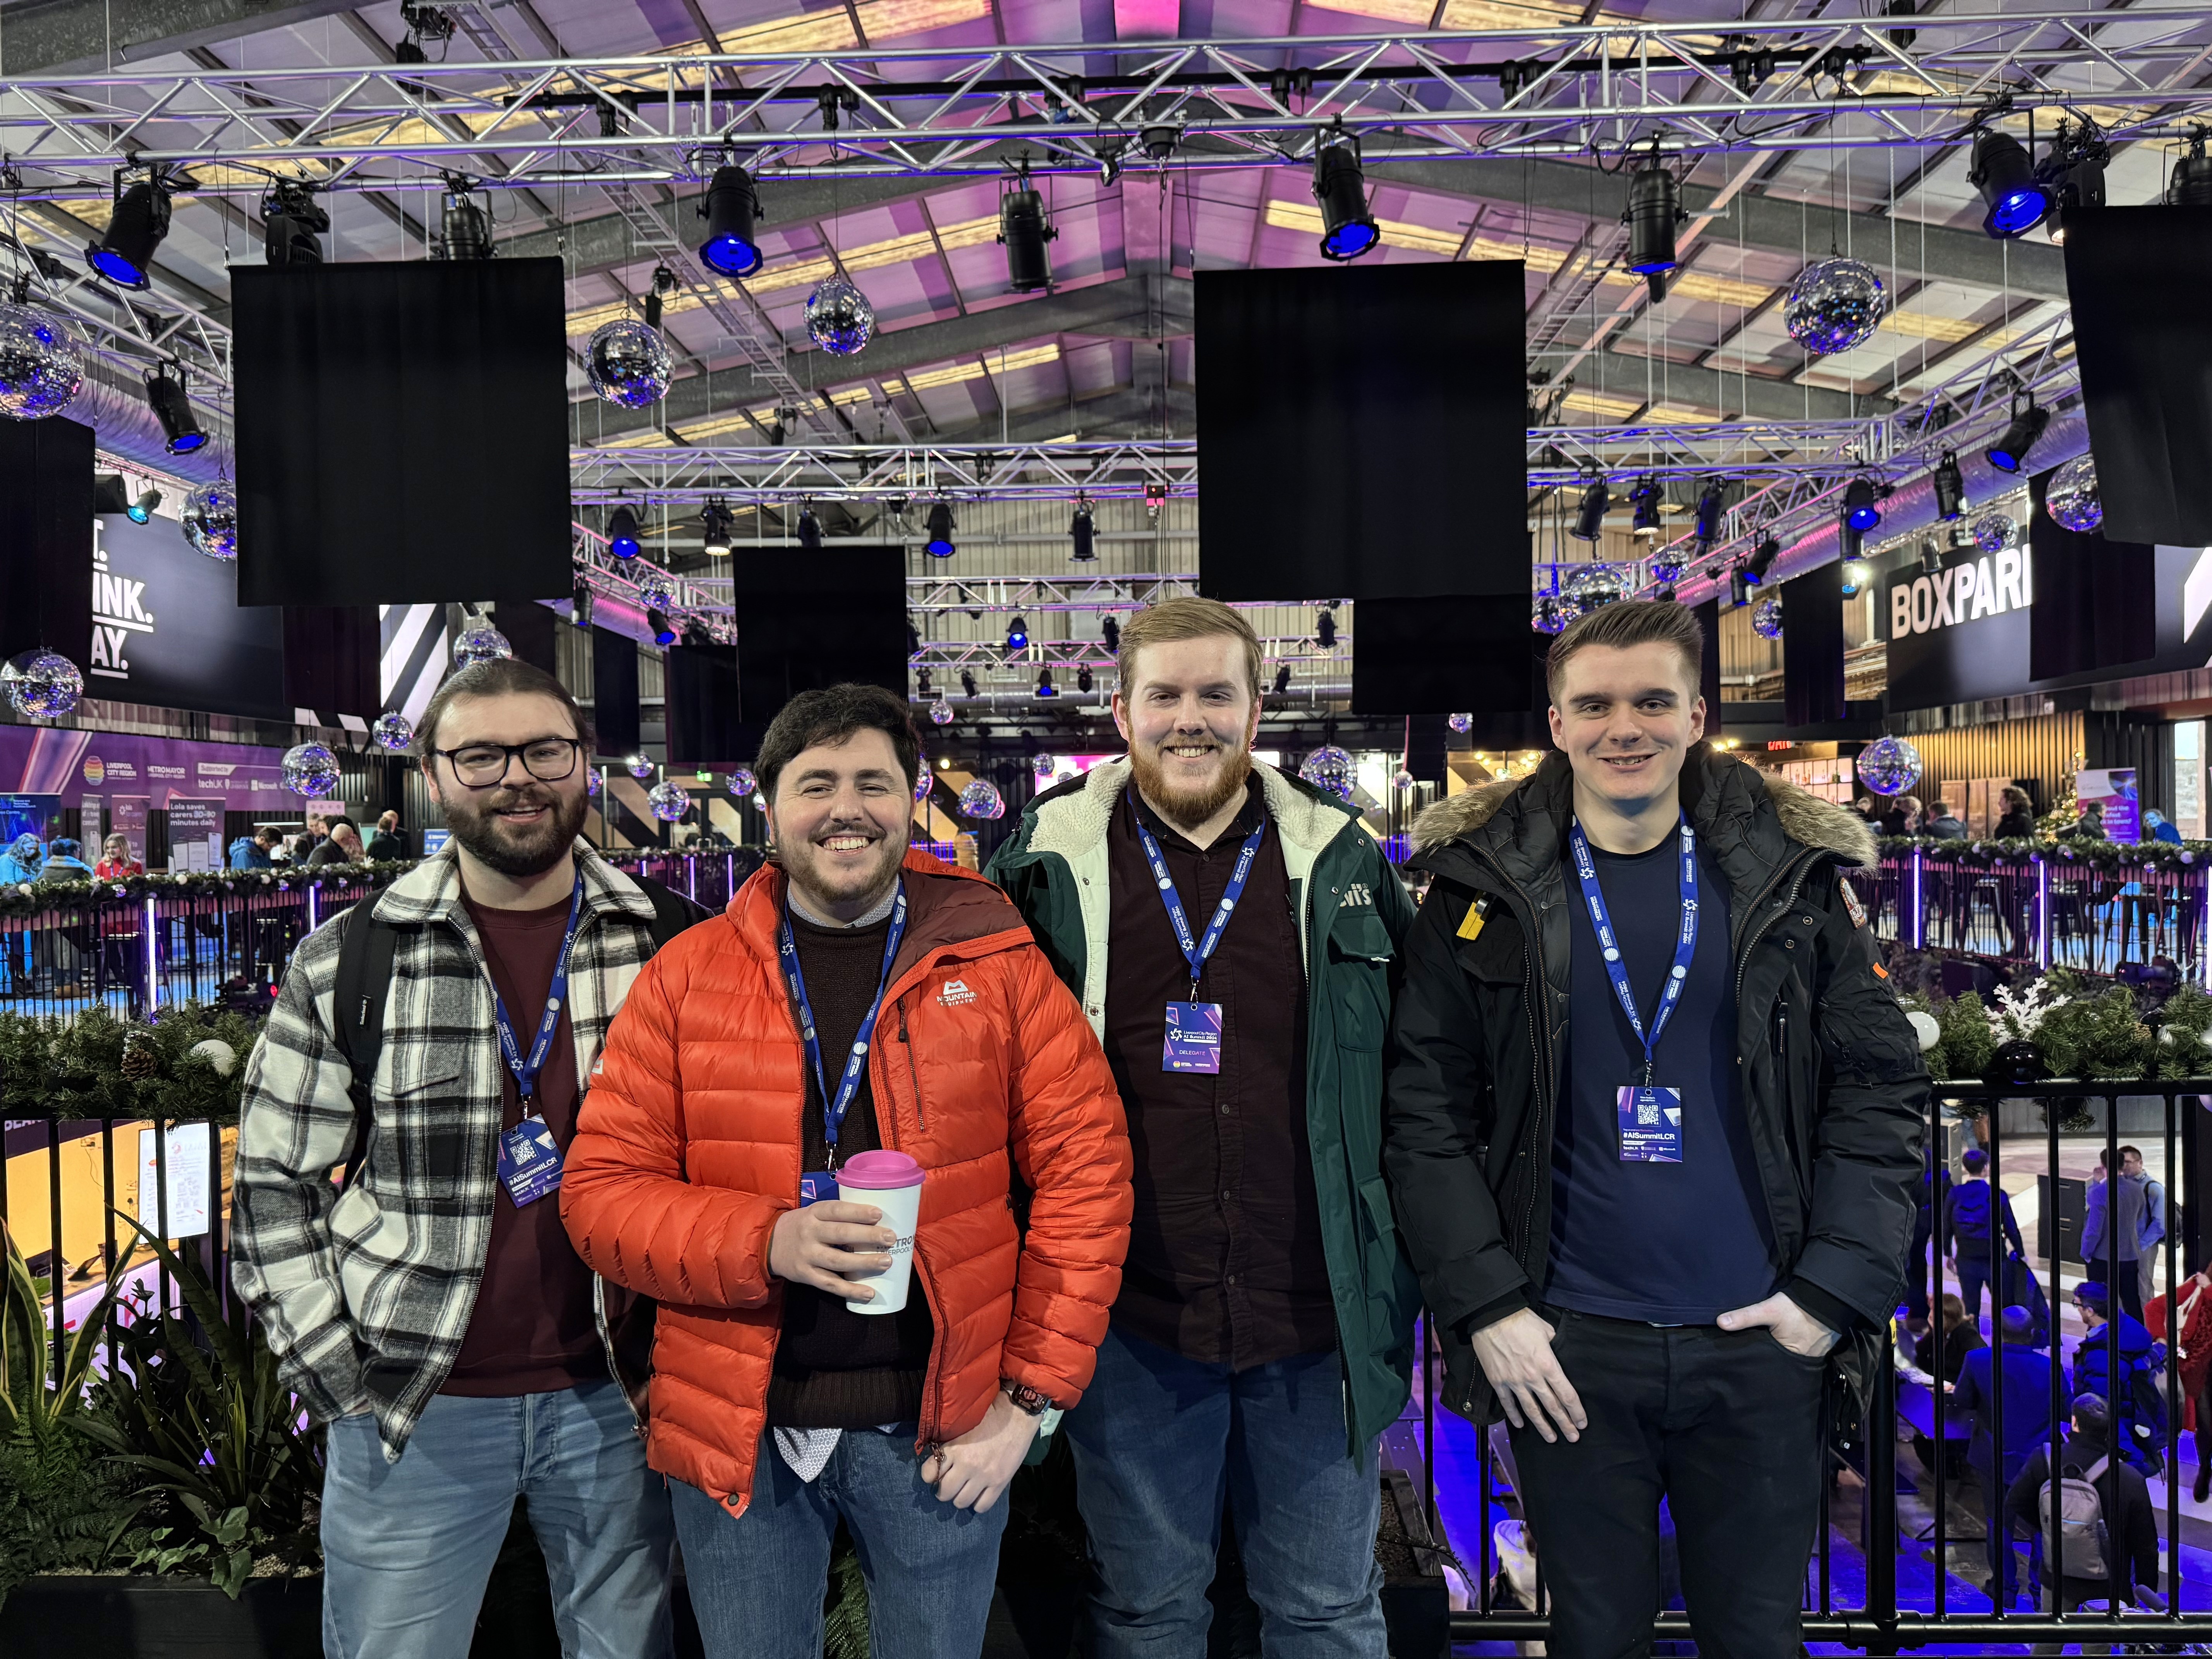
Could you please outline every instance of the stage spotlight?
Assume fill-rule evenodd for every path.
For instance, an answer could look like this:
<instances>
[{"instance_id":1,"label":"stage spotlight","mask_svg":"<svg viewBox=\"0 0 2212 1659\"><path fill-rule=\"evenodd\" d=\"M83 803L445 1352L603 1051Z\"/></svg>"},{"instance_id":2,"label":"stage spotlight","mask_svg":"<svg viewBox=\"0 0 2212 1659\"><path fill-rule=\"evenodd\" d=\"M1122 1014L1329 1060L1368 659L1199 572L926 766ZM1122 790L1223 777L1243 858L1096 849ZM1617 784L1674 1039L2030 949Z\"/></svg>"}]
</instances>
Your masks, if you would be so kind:
<instances>
[{"instance_id":1,"label":"stage spotlight","mask_svg":"<svg viewBox=\"0 0 2212 1659\"><path fill-rule=\"evenodd\" d=\"M1095 529L1092 509L1087 501L1079 498L1071 522L1070 532L1072 544L1071 559L1079 562L1091 562L1096 559L1094 543Z\"/></svg>"},{"instance_id":2,"label":"stage spotlight","mask_svg":"<svg viewBox=\"0 0 2212 1659\"><path fill-rule=\"evenodd\" d=\"M1853 477L1846 488L1844 501L1844 520L1851 531L1863 533L1880 526L1882 515L1875 503L1875 492L1872 480L1863 477Z\"/></svg>"},{"instance_id":3,"label":"stage spotlight","mask_svg":"<svg viewBox=\"0 0 2212 1659\"><path fill-rule=\"evenodd\" d=\"M1372 251L1379 243L1379 230L1370 211L1360 161L1353 147L1346 142L1322 146L1316 151L1310 191L1320 208L1324 226L1319 249L1324 258L1334 262L1350 262Z\"/></svg>"},{"instance_id":4,"label":"stage spotlight","mask_svg":"<svg viewBox=\"0 0 2212 1659\"><path fill-rule=\"evenodd\" d=\"M2021 471L2028 453L2050 422L2051 412L2037 404L2031 392L2023 408L2015 401L2012 416L2005 430L1984 453L1990 465L2003 472L2014 475Z\"/></svg>"},{"instance_id":5,"label":"stage spotlight","mask_svg":"<svg viewBox=\"0 0 2212 1659\"><path fill-rule=\"evenodd\" d=\"M575 584L572 592L572 621L577 628L588 630L592 623L595 599L592 590L580 579Z\"/></svg>"},{"instance_id":6,"label":"stage spotlight","mask_svg":"<svg viewBox=\"0 0 2212 1659\"><path fill-rule=\"evenodd\" d=\"M1741 607L1748 602L1750 587L1753 580L1744 569L1732 571L1729 578L1729 602L1732 607Z\"/></svg>"},{"instance_id":7,"label":"stage spotlight","mask_svg":"<svg viewBox=\"0 0 2212 1659\"><path fill-rule=\"evenodd\" d=\"M963 670L959 676L964 696L972 699L978 696L978 685L972 671Z\"/></svg>"},{"instance_id":8,"label":"stage spotlight","mask_svg":"<svg viewBox=\"0 0 2212 1659\"><path fill-rule=\"evenodd\" d=\"M1672 586L1664 586L1656 590L1654 597L1656 601L1663 603L1676 601L1677 596L1675 588Z\"/></svg>"},{"instance_id":9,"label":"stage spotlight","mask_svg":"<svg viewBox=\"0 0 2212 1659\"><path fill-rule=\"evenodd\" d=\"M1108 652L1118 659L1121 641L1121 627L1116 618L1109 614L1103 617L1101 624L1103 640Z\"/></svg>"},{"instance_id":10,"label":"stage spotlight","mask_svg":"<svg viewBox=\"0 0 2212 1659\"><path fill-rule=\"evenodd\" d=\"M140 291L149 288L153 255L168 232L172 205L167 191L160 182L142 181L119 191L107 227L98 242L87 246L84 258L96 274L121 287Z\"/></svg>"},{"instance_id":11,"label":"stage spotlight","mask_svg":"<svg viewBox=\"0 0 2212 1659\"><path fill-rule=\"evenodd\" d=\"M492 258L493 246L489 220L484 210L477 205L469 193L471 180L460 174L449 174L446 175L447 191L442 201L441 222L442 257L448 260L477 260Z\"/></svg>"},{"instance_id":12,"label":"stage spotlight","mask_svg":"<svg viewBox=\"0 0 2212 1659\"><path fill-rule=\"evenodd\" d=\"M919 695L925 698L932 697L933 691L933 672L927 665L917 669L917 684Z\"/></svg>"},{"instance_id":13,"label":"stage spotlight","mask_svg":"<svg viewBox=\"0 0 2212 1659\"><path fill-rule=\"evenodd\" d=\"M1647 475L1637 482L1628 496L1633 508L1632 532L1638 536L1655 536L1659 528L1662 493L1653 478Z\"/></svg>"},{"instance_id":14,"label":"stage spotlight","mask_svg":"<svg viewBox=\"0 0 2212 1659\"><path fill-rule=\"evenodd\" d=\"M162 493L158 489L149 488L135 497L125 509L126 514L132 521L142 525L149 522L163 501Z\"/></svg>"},{"instance_id":15,"label":"stage spotlight","mask_svg":"<svg viewBox=\"0 0 2212 1659\"><path fill-rule=\"evenodd\" d=\"M1336 647L1338 633L1336 618L1333 609L1322 608L1316 615L1315 636L1317 648L1325 653L1333 652Z\"/></svg>"},{"instance_id":16,"label":"stage spotlight","mask_svg":"<svg viewBox=\"0 0 2212 1659\"><path fill-rule=\"evenodd\" d=\"M613 556L624 560L636 557L642 549L635 513L626 506L618 505L609 514L606 529L609 550Z\"/></svg>"},{"instance_id":17,"label":"stage spotlight","mask_svg":"<svg viewBox=\"0 0 2212 1659\"><path fill-rule=\"evenodd\" d=\"M1291 688L1291 670L1288 663L1279 665L1273 678L1273 688L1274 695L1279 696L1287 695Z\"/></svg>"},{"instance_id":18,"label":"stage spotlight","mask_svg":"<svg viewBox=\"0 0 2212 1659\"><path fill-rule=\"evenodd\" d=\"M953 538L955 521L950 504L943 500L932 504L926 520L927 536L926 550L932 557L950 557L957 550Z\"/></svg>"},{"instance_id":19,"label":"stage spotlight","mask_svg":"<svg viewBox=\"0 0 2212 1659\"><path fill-rule=\"evenodd\" d=\"M1967 180L1979 191L1986 207L1984 230L1992 239L2007 240L2019 237L2041 222L2051 212L2054 203L2048 186L2038 180L2027 153L2016 139L2000 131L1984 128L1974 140Z\"/></svg>"},{"instance_id":20,"label":"stage spotlight","mask_svg":"<svg viewBox=\"0 0 2212 1659\"><path fill-rule=\"evenodd\" d=\"M1035 695L1041 698L1056 697L1059 690L1054 682L1051 669L1046 666L1041 670L1036 684Z\"/></svg>"},{"instance_id":21,"label":"stage spotlight","mask_svg":"<svg viewBox=\"0 0 2212 1659\"><path fill-rule=\"evenodd\" d=\"M1676 228L1683 216L1678 202L1676 183L1670 170L1655 154L1646 166L1633 175L1621 222L1630 226L1629 270L1645 276L1654 301L1664 298L1666 274L1677 267Z\"/></svg>"},{"instance_id":22,"label":"stage spotlight","mask_svg":"<svg viewBox=\"0 0 2212 1659\"><path fill-rule=\"evenodd\" d=\"M1696 540L1707 546L1718 538L1726 503L1726 483L1719 478L1709 481L1700 494L1696 508Z\"/></svg>"},{"instance_id":23,"label":"stage spotlight","mask_svg":"<svg viewBox=\"0 0 2212 1659\"><path fill-rule=\"evenodd\" d=\"M2206 133L2202 128L2191 132L2188 154L2177 161L2166 197L2170 204L2187 206L2212 206L2212 158L2206 155Z\"/></svg>"},{"instance_id":24,"label":"stage spotlight","mask_svg":"<svg viewBox=\"0 0 2212 1659\"><path fill-rule=\"evenodd\" d=\"M717 168L696 210L707 222L707 231L697 250L702 261L717 273L732 277L747 277L758 270L763 262L756 228L760 203L752 178L743 166L732 164Z\"/></svg>"},{"instance_id":25,"label":"stage spotlight","mask_svg":"<svg viewBox=\"0 0 2212 1659\"><path fill-rule=\"evenodd\" d=\"M732 516L719 499L710 499L702 508L700 515L702 527L703 550L709 556L728 556L732 550Z\"/></svg>"},{"instance_id":26,"label":"stage spotlight","mask_svg":"<svg viewBox=\"0 0 2212 1659\"><path fill-rule=\"evenodd\" d=\"M125 492L125 482L120 473L98 473L94 476L93 512L95 516L129 512L130 500Z\"/></svg>"},{"instance_id":27,"label":"stage spotlight","mask_svg":"<svg viewBox=\"0 0 2212 1659\"><path fill-rule=\"evenodd\" d=\"M1591 480L1583 493L1570 533L1577 538L1593 543L1601 538L1603 520L1610 505L1610 496L1606 482L1601 478Z\"/></svg>"},{"instance_id":28,"label":"stage spotlight","mask_svg":"<svg viewBox=\"0 0 2212 1659\"><path fill-rule=\"evenodd\" d=\"M1095 679L1092 669L1088 665L1079 666L1077 679L1077 688L1080 693L1088 694L1094 690Z\"/></svg>"},{"instance_id":29,"label":"stage spotlight","mask_svg":"<svg viewBox=\"0 0 2212 1659\"><path fill-rule=\"evenodd\" d=\"M1781 551L1779 541L1769 534L1756 544L1743 569L1743 574L1749 585L1762 584Z\"/></svg>"},{"instance_id":30,"label":"stage spotlight","mask_svg":"<svg viewBox=\"0 0 2212 1659\"><path fill-rule=\"evenodd\" d=\"M179 455L194 453L209 441L199 427L181 380L174 372L175 365L164 365L146 380L147 400L164 431L167 453Z\"/></svg>"},{"instance_id":31,"label":"stage spotlight","mask_svg":"<svg viewBox=\"0 0 2212 1659\"><path fill-rule=\"evenodd\" d=\"M657 609L647 608L646 614L647 622L653 631L655 642L665 647L674 644L678 636L667 615Z\"/></svg>"},{"instance_id":32,"label":"stage spotlight","mask_svg":"<svg viewBox=\"0 0 2212 1659\"><path fill-rule=\"evenodd\" d=\"M823 534L819 522L810 505L802 507L797 521L796 529L797 538L803 549L819 551L823 545Z\"/></svg>"},{"instance_id":33,"label":"stage spotlight","mask_svg":"<svg viewBox=\"0 0 2212 1659\"><path fill-rule=\"evenodd\" d=\"M708 646L715 642L711 629L703 619L695 617L685 620L681 628L682 643L688 647Z\"/></svg>"},{"instance_id":34,"label":"stage spotlight","mask_svg":"<svg viewBox=\"0 0 2212 1659\"><path fill-rule=\"evenodd\" d=\"M1940 574L1942 568L1942 550L1933 538L1923 540L1920 548L1920 560L1923 571L1931 575Z\"/></svg>"},{"instance_id":35,"label":"stage spotlight","mask_svg":"<svg viewBox=\"0 0 2212 1659\"><path fill-rule=\"evenodd\" d=\"M1846 514L1838 520L1839 556L1846 562L1856 562L1861 559L1863 548L1863 533L1853 526Z\"/></svg>"},{"instance_id":36,"label":"stage spotlight","mask_svg":"<svg viewBox=\"0 0 2212 1659\"><path fill-rule=\"evenodd\" d=\"M1945 451L1933 474L1933 487L1939 520L1948 520L1960 519L1966 505L1961 473L1954 452Z\"/></svg>"},{"instance_id":37,"label":"stage spotlight","mask_svg":"<svg viewBox=\"0 0 2212 1659\"><path fill-rule=\"evenodd\" d=\"M1009 625L1006 640L1006 648L1009 653L1018 653L1026 648L1030 642L1024 618L1017 614Z\"/></svg>"},{"instance_id":38,"label":"stage spotlight","mask_svg":"<svg viewBox=\"0 0 2212 1659\"><path fill-rule=\"evenodd\" d=\"M319 237L330 229L329 214L313 201L312 185L289 179L277 181L261 203L264 226L264 261L269 267L319 265L323 261L323 250Z\"/></svg>"},{"instance_id":39,"label":"stage spotlight","mask_svg":"<svg viewBox=\"0 0 2212 1659\"><path fill-rule=\"evenodd\" d=\"M1006 247L1008 284L1012 292L1027 293L1049 287L1053 277L1048 245L1058 234L1048 217L1042 196L1030 186L1025 165L1014 181L1018 187L1006 191L1000 198L998 241Z\"/></svg>"}]
</instances>

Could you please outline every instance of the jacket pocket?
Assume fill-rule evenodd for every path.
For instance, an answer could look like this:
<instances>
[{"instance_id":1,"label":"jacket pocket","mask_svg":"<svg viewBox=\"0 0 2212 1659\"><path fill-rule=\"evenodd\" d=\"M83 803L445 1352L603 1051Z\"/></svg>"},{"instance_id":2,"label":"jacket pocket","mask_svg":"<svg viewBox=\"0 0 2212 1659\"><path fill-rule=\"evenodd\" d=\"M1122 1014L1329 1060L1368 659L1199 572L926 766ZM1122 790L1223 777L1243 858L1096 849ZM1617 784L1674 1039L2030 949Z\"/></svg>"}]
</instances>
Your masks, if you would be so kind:
<instances>
[{"instance_id":1,"label":"jacket pocket","mask_svg":"<svg viewBox=\"0 0 2212 1659\"><path fill-rule=\"evenodd\" d=\"M1344 1049L1380 1052L1389 1019L1389 972L1395 951L1387 927L1371 909L1340 910L1331 928L1327 946L1326 988L1334 1012L1336 1043Z\"/></svg>"},{"instance_id":2,"label":"jacket pocket","mask_svg":"<svg viewBox=\"0 0 2212 1659\"><path fill-rule=\"evenodd\" d=\"M395 1056L391 1096L374 1098L365 1174L373 1188L406 1205L457 1198L469 1176L472 1146L461 1064L448 1054L427 1054L421 1058Z\"/></svg>"}]
</instances>

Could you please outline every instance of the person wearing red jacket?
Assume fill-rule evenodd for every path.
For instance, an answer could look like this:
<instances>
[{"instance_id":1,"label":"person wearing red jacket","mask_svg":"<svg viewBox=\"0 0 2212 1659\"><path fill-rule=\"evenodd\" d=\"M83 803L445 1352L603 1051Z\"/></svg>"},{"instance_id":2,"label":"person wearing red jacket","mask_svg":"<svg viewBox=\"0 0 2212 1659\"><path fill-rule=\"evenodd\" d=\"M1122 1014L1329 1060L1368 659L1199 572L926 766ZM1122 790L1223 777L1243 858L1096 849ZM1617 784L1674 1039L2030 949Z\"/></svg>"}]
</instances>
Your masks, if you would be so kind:
<instances>
[{"instance_id":1,"label":"person wearing red jacket","mask_svg":"<svg viewBox=\"0 0 2212 1659\"><path fill-rule=\"evenodd\" d=\"M724 916L690 930L653 959L611 1030L566 1164L562 1212L578 1250L594 1271L657 1302L647 1461L669 1476L691 1597L709 1656L818 1659L831 1540L841 1518L854 1539L869 1591L872 1650L881 1659L971 1659L981 1646L1006 1510L998 1500L1051 1413L1073 1407L1088 1382L1120 1282L1132 1207L1130 1143L1112 1073L1089 1024L1004 894L984 880L907 846L920 748L903 699L878 688L845 685L800 694L771 723L755 760L778 856L740 888ZM836 1197L836 1172L868 1152L905 1153L924 1171L905 1308L884 1316L861 1313L898 1237L857 1187Z\"/></svg>"}]
</instances>

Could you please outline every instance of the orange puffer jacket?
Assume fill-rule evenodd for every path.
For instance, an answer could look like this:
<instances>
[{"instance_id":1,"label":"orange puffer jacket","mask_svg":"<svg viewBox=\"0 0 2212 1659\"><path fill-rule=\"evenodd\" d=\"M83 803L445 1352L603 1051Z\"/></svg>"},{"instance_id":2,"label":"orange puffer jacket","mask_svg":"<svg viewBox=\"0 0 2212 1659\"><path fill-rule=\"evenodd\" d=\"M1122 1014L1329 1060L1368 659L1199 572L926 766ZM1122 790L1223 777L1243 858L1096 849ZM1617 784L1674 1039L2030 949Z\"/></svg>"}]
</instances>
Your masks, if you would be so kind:
<instances>
[{"instance_id":1,"label":"orange puffer jacket","mask_svg":"<svg viewBox=\"0 0 2212 1659\"><path fill-rule=\"evenodd\" d=\"M1085 1019L1009 901L993 884L916 852L904 864L909 919L869 1055L871 1091L884 1145L909 1153L927 1170L914 1265L936 1325L920 1425L921 1445L951 1438L980 1424L1003 1377L1039 1388L1062 1407L1073 1406L1089 1381L1120 1280L1132 1209L1130 1144L1113 1074ZM592 1269L659 1303L649 1400L648 1462L742 1514L750 1499L781 1310L781 1285L767 1270L770 1233L780 1215L799 1205L805 1059L777 951L785 877L772 865L748 879L723 915L691 928L659 951L640 975L609 1033L567 1158L560 1201L568 1231ZM1032 1193L1025 1235L1016 1228L1009 1190L1016 1170Z\"/></svg>"}]
</instances>

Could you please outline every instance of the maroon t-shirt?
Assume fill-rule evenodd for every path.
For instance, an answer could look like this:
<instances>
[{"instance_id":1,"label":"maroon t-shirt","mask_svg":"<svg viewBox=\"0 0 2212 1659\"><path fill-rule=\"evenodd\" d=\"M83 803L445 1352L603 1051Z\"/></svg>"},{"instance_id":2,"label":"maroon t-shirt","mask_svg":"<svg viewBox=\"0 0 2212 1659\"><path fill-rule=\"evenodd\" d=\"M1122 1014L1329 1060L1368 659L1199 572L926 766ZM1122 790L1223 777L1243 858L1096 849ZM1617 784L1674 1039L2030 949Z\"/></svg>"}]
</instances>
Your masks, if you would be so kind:
<instances>
[{"instance_id":1,"label":"maroon t-shirt","mask_svg":"<svg viewBox=\"0 0 2212 1659\"><path fill-rule=\"evenodd\" d=\"M611 1375L594 1318L592 1275L579 1257L561 1221L558 1192L518 1210L501 1183L494 1200L491 1232L479 1293L457 1361L441 1393L472 1397L508 1397L565 1389ZM483 945L492 981L515 1024L517 1041L526 1054L550 991L571 905L565 896L556 905L533 910L501 910L464 901ZM571 1023L564 1009L540 1076L538 1107L564 1155L574 1138L580 1094ZM521 1119L520 1091L502 1057L502 1130Z\"/></svg>"}]
</instances>

